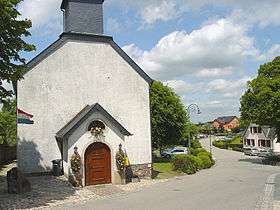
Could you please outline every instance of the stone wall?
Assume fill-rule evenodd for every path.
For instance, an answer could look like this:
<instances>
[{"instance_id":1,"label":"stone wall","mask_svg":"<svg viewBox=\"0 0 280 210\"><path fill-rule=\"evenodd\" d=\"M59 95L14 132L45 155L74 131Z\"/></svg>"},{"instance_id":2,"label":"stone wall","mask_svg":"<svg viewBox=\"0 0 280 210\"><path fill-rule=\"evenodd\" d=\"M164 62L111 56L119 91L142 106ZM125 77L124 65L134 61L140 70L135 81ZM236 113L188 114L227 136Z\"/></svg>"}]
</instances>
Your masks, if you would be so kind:
<instances>
[{"instance_id":1,"label":"stone wall","mask_svg":"<svg viewBox=\"0 0 280 210\"><path fill-rule=\"evenodd\" d=\"M140 178L151 178L152 171L151 164L139 164L137 165L131 165L131 168L134 176L138 176Z\"/></svg>"}]
</instances>

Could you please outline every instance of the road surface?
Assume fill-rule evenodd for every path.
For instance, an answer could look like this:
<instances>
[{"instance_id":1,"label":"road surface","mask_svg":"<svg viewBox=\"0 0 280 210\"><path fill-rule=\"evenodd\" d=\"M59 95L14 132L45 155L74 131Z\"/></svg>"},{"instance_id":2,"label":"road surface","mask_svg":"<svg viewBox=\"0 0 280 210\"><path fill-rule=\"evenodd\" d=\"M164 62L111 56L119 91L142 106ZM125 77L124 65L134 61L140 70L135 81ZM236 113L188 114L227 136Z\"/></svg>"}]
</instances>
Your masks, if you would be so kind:
<instances>
[{"instance_id":1,"label":"road surface","mask_svg":"<svg viewBox=\"0 0 280 210\"><path fill-rule=\"evenodd\" d=\"M175 178L163 183L159 183L149 188L145 188L140 191L122 195L116 195L112 197L99 200L86 201L85 203L77 203L74 205L67 205L55 208L54 209L60 210L65 209L69 210L80 209L107 210L185 210L254 210L258 208L263 201L265 185L269 176L279 172L279 168L261 164L259 158L244 156L242 153L238 152L213 148L212 150L217 163L213 168L201 171L194 175ZM209 150L209 139L202 140L202 144Z\"/></svg>"}]
</instances>

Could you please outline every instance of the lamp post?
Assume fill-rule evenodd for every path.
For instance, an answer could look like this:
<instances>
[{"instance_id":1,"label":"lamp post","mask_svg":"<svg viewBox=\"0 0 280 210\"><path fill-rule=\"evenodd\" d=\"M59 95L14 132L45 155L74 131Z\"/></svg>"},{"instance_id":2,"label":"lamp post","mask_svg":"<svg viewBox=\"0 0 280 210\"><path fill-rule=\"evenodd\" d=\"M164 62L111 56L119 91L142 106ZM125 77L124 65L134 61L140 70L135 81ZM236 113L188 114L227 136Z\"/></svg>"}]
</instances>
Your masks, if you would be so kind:
<instances>
[{"instance_id":1,"label":"lamp post","mask_svg":"<svg viewBox=\"0 0 280 210\"><path fill-rule=\"evenodd\" d=\"M190 118L191 111L192 112L196 112L197 114L201 114L200 108L199 108L197 104L192 104L188 105L188 106L186 110L188 115L189 120ZM191 137L190 132L189 130L188 143L188 148L190 148L190 143L191 143L190 139Z\"/></svg>"}]
</instances>

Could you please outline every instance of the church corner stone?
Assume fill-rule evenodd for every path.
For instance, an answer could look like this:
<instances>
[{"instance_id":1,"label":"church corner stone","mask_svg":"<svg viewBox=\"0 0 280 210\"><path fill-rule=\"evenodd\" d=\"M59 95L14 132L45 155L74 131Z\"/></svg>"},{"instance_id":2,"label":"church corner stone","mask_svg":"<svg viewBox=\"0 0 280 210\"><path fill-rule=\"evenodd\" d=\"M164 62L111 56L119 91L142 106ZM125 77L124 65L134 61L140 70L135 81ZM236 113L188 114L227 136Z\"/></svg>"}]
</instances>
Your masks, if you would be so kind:
<instances>
[{"instance_id":1,"label":"church corner stone","mask_svg":"<svg viewBox=\"0 0 280 210\"><path fill-rule=\"evenodd\" d=\"M152 173L152 169L151 164L139 164L135 165L131 165L131 170L132 168L133 174L134 176L138 176L140 178L151 178Z\"/></svg>"}]
</instances>

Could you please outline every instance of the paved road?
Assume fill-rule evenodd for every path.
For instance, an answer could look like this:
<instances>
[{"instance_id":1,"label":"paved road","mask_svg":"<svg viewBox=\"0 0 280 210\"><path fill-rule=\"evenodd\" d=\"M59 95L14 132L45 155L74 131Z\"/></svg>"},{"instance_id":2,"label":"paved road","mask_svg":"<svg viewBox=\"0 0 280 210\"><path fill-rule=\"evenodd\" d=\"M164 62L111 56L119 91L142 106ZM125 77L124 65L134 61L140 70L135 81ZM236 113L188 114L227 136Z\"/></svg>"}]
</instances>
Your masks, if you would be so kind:
<instances>
[{"instance_id":1,"label":"paved road","mask_svg":"<svg viewBox=\"0 0 280 210\"><path fill-rule=\"evenodd\" d=\"M213 153L216 159L217 165L210 169L201 171L194 175L175 178L167 182L158 184L140 191L124 195L117 195L107 199L88 201L81 204L76 204L73 206L65 206L55 209L68 209L66 210L77 209L112 210L189 210L255 210L258 203L259 204L263 195L266 181L271 174L278 173L277 167L261 165L258 158L244 156L242 153L214 148ZM209 144L209 139L205 139L203 142L206 148Z\"/></svg>"}]
</instances>

